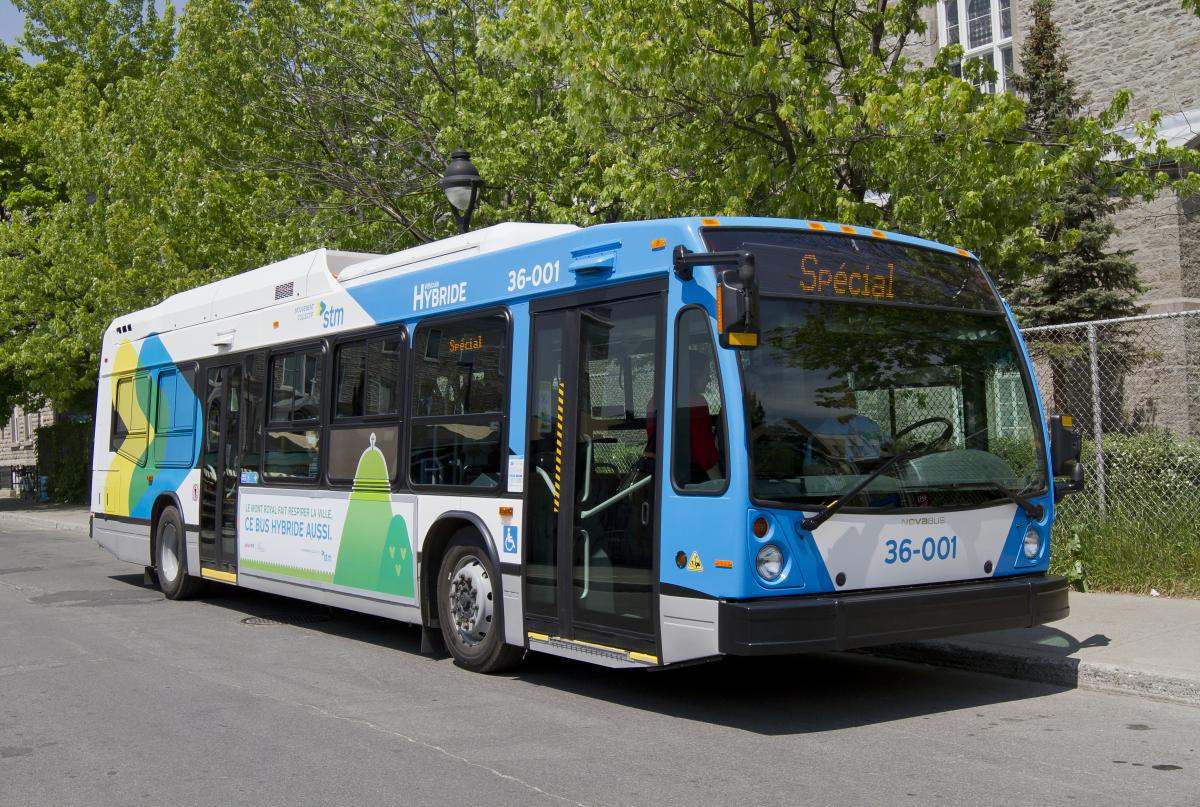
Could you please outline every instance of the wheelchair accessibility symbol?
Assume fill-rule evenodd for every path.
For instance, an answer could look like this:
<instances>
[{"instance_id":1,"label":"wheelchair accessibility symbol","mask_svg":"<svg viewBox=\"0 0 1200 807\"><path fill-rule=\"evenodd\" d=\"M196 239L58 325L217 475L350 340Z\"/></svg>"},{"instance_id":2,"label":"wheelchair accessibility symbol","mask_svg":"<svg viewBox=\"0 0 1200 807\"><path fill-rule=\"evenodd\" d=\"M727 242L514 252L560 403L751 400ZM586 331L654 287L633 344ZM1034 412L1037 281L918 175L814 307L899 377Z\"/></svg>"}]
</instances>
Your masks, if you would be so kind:
<instances>
[{"instance_id":1,"label":"wheelchair accessibility symbol","mask_svg":"<svg viewBox=\"0 0 1200 807\"><path fill-rule=\"evenodd\" d=\"M517 553L519 548L518 539L518 527L514 525L506 525L503 529L503 550L507 553Z\"/></svg>"}]
</instances>

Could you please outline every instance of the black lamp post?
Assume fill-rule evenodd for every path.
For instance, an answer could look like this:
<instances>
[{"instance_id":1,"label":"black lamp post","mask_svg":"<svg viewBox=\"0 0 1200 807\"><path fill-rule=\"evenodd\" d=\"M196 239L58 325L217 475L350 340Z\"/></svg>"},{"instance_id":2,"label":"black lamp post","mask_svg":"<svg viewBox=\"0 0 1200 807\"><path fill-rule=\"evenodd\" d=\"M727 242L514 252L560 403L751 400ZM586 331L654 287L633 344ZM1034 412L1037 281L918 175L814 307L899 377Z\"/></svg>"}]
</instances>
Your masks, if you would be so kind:
<instances>
[{"instance_id":1,"label":"black lamp post","mask_svg":"<svg viewBox=\"0 0 1200 807\"><path fill-rule=\"evenodd\" d=\"M459 233L466 233L469 229L471 217L476 207L480 191L485 183L472 163L468 151L459 149L452 152L451 158L440 184L452 206Z\"/></svg>"}]
</instances>

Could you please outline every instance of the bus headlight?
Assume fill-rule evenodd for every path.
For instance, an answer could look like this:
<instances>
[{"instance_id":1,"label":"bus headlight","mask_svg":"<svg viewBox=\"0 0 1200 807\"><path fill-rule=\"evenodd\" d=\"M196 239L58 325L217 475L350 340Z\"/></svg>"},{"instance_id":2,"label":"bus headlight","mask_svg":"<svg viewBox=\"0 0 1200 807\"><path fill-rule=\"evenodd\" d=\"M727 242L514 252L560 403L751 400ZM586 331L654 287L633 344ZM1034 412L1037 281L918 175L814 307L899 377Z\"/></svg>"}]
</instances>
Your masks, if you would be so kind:
<instances>
[{"instance_id":1,"label":"bus headlight","mask_svg":"<svg viewBox=\"0 0 1200 807\"><path fill-rule=\"evenodd\" d=\"M784 556L782 550L774 544L767 544L758 551L756 561L756 567L759 575L766 581L775 581L781 576L784 565Z\"/></svg>"},{"instance_id":2,"label":"bus headlight","mask_svg":"<svg viewBox=\"0 0 1200 807\"><path fill-rule=\"evenodd\" d=\"M1025 558L1032 560L1037 557L1041 548L1041 535L1034 526L1030 525L1025 533L1023 542Z\"/></svg>"}]
</instances>

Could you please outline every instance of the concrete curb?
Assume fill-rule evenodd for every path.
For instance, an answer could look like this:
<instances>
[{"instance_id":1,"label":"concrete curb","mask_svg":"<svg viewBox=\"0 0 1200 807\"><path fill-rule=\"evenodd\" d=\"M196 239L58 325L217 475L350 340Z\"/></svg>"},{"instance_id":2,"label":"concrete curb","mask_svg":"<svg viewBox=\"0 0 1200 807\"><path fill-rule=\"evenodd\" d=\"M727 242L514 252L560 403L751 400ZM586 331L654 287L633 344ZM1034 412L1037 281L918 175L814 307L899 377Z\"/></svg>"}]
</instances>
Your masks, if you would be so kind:
<instances>
[{"instance_id":1,"label":"concrete curb","mask_svg":"<svg viewBox=\"0 0 1200 807\"><path fill-rule=\"evenodd\" d=\"M1077 658L1022 654L980 644L941 640L883 646L869 649L870 654L906 661L996 675L1004 677L1070 688L1080 688L1128 694L1191 705L1200 705L1200 678L1186 678L1086 661Z\"/></svg>"},{"instance_id":2,"label":"concrete curb","mask_svg":"<svg viewBox=\"0 0 1200 807\"><path fill-rule=\"evenodd\" d=\"M27 525L34 525L49 529L64 530L87 534L89 530L87 522L81 524L77 521L65 520L52 513L38 514L15 511L0 512L0 524L10 521L17 521Z\"/></svg>"}]
</instances>

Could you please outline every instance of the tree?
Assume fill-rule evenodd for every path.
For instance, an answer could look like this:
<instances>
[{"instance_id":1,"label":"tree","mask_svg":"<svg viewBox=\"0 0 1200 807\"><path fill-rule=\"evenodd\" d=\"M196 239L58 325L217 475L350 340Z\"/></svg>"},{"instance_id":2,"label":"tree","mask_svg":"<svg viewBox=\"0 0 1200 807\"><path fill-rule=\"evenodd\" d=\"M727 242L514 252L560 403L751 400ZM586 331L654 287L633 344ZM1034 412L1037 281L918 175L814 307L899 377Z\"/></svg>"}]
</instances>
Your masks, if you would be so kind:
<instances>
[{"instance_id":1,"label":"tree","mask_svg":"<svg viewBox=\"0 0 1200 807\"><path fill-rule=\"evenodd\" d=\"M772 215L831 219L912 232L975 250L994 274L1015 280L1027 269L1029 254L1053 248L1057 231L1036 228L1032 222L1051 212L1041 200L1058 198L1082 161L1117 176L1121 159L1137 152L1134 146L1107 132L1107 119L1089 120L1075 129L1063 148L1048 149L1025 132L1024 103L1010 94L987 94L950 75L949 64L963 53L958 46L944 49L933 66L911 60L908 46L924 33L920 0L781 0L774 2L699 4L677 0L651 5L641 0L515 0L498 27L494 46L516 63L532 57L535 49L554 52L564 79L565 122L603 171L595 202L620 206L625 217L696 213ZM1146 172L1122 175L1118 183L1123 194L1150 193L1166 179ZM992 68L970 59L963 71L979 82Z\"/></svg>"},{"instance_id":2,"label":"tree","mask_svg":"<svg viewBox=\"0 0 1200 807\"><path fill-rule=\"evenodd\" d=\"M331 3L261 1L249 6L244 22L262 42L257 73L277 103L259 107L260 126L286 139L286 148L257 154L252 169L286 173L296 179L301 196L295 202L296 208L336 211L355 224L337 238L370 243L374 250L394 249L450 234L454 230L438 182L453 148L470 147L487 182L476 219L479 225L511 219L592 222L613 218L613 209L592 203L601 168L563 125L563 75L552 50L532 49L516 60L495 45L507 7L496 0L424 0L395 4L348 0Z\"/></svg>"},{"instance_id":3,"label":"tree","mask_svg":"<svg viewBox=\"0 0 1200 807\"><path fill-rule=\"evenodd\" d=\"M1055 213L1045 218L1041 228L1044 241L1066 244L1062 250L1039 250L1032 255L1036 274L1012 288L1011 296L1014 308L1023 324L1036 325L1061 323L1132 315L1145 309L1137 300L1144 289L1129 250L1110 251L1107 243L1116 230L1112 217L1118 205L1115 175L1098 164L1083 162L1055 200ZM1080 113L1086 101L1069 75L1069 62L1062 50L1062 37L1052 17L1054 0L1033 0L1030 9L1032 25L1021 52L1021 73L1013 78L1013 86L1027 97L1025 125L1033 137L1051 147L1054 143L1071 138L1079 127Z\"/></svg>"},{"instance_id":4,"label":"tree","mask_svg":"<svg viewBox=\"0 0 1200 807\"><path fill-rule=\"evenodd\" d=\"M24 43L44 60L21 77L26 108L7 132L19 144L26 176L43 179L48 192L22 206L0 230L0 306L8 317L0 354L0 376L31 398L51 398L61 409L93 409L101 335L110 321L125 312L152 305L166 296L302 250L315 242L311 219L280 216L278 199L293 195L288 178L222 168L218 158L253 148L274 148L269 136L246 125L248 110L263 99L250 91L227 47L213 59L214 44L229 32L224 18L235 3L195 2L177 37L172 12L158 18L151 3L97 0L21 0L29 23Z\"/></svg>"}]
</instances>

